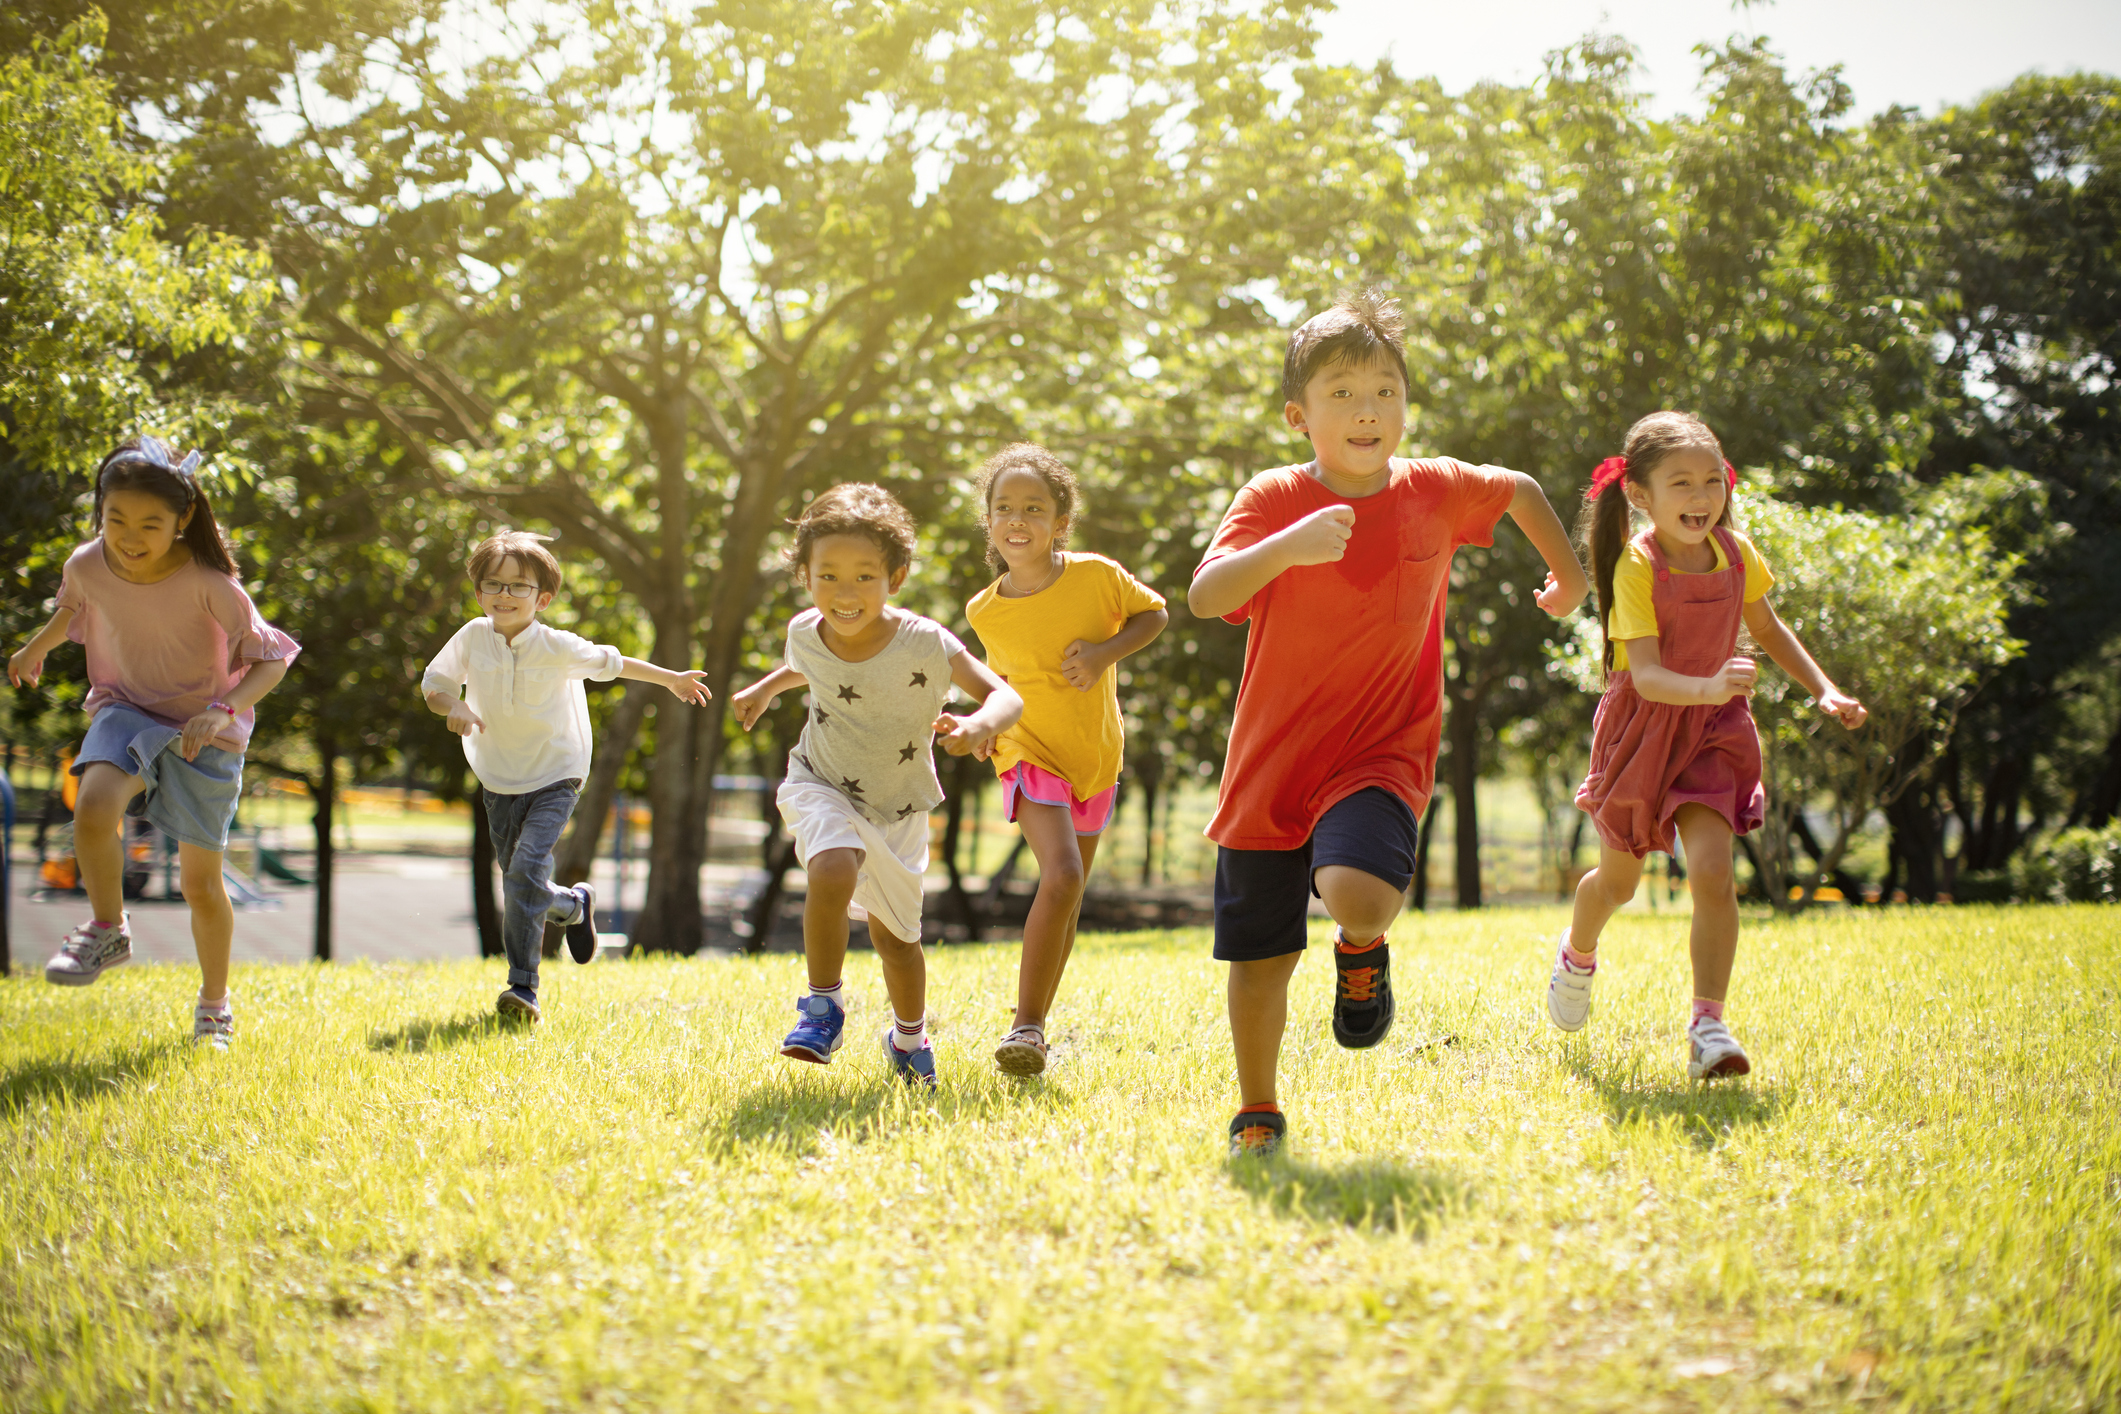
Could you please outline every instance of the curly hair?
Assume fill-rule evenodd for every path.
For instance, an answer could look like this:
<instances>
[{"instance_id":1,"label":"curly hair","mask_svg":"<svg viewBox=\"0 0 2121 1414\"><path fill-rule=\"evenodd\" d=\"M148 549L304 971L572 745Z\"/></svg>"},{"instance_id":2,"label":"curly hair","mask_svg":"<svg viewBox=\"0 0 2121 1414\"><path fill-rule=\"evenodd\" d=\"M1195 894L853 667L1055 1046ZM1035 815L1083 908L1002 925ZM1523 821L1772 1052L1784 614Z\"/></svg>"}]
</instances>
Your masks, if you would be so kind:
<instances>
[{"instance_id":1,"label":"curly hair","mask_svg":"<svg viewBox=\"0 0 2121 1414\"><path fill-rule=\"evenodd\" d=\"M884 555L888 570L894 575L910 565L916 546L917 529L909 512L888 490L872 483L842 483L816 496L791 523L795 536L783 555L798 571L807 567L815 542L832 535L857 535L869 538Z\"/></svg>"},{"instance_id":2,"label":"curly hair","mask_svg":"<svg viewBox=\"0 0 2121 1414\"><path fill-rule=\"evenodd\" d=\"M562 570L557 560L546 547L549 537L532 532L509 530L491 535L474 548L468 563L468 573L474 585L495 573L506 558L515 558L521 567L533 577L541 593L558 594L563 584Z\"/></svg>"},{"instance_id":3,"label":"curly hair","mask_svg":"<svg viewBox=\"0 0 2121 1414\"><path fill-rule=\"evenodd\" d=\"M1307 383L1322 369L1343 364L1361 364L1382 358L1400 374L1403 387L1411 388L1405 356L1405 320L1397 300L1378 288L1345 293L1326 311L1310 319L1290 334L1285 357L1282 385L1285 402L1301 403Z\"/></svg>"},{"instance_id":4,"label":"curly hair","mask_svg":"<svg viewBox=\"0 0 2121 1414\"><path fill-rule=\"evenodd\" d=\"M1042 479L1053 501L1057 524L1052 548L1064 549L1081 500L1077 476L1051 451L1035 443L1021 442L1007 446L986 461L974 476L974 487L979 498L981 528L989 534L985 557L990 568L1000 573L1007 566L992 542L990 517L993 487L1002 475L1014 471L1027 472Z\"/></svg>"}]
</instances>

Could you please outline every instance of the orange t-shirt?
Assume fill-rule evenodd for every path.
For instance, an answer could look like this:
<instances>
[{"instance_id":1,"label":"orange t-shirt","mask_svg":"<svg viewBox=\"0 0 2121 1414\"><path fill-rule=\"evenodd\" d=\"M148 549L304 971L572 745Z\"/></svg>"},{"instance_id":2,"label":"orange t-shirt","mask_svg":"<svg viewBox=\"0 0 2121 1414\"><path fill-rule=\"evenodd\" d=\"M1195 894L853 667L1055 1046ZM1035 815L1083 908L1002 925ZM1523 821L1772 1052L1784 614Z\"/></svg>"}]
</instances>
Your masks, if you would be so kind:
<instances>
[{"instance_id":1,"label":"orange t-shirt","mask_svg":"<svg viewBox=\"0 0 2121 1414\"><path fill-rule=\"evenodd\" d=\"M1332 504L1350 505L1358 517L1340 562L1287 569L1226 618L1251 625L1218 806L1205 834L1228 849L1281 850L1302 847L1327 808L1364 789L1378 786L1403 799L1418 817L1431 796L1441 728L1442 626L1452 553L1461 545L1487 546L1516 489L1510 472L1447 459L1394 461L1388 487L1362 499L1341 498L1299 466L1262 472L1238 492L1201 564L1243 549Z\"/></svg>"}]
</instances>

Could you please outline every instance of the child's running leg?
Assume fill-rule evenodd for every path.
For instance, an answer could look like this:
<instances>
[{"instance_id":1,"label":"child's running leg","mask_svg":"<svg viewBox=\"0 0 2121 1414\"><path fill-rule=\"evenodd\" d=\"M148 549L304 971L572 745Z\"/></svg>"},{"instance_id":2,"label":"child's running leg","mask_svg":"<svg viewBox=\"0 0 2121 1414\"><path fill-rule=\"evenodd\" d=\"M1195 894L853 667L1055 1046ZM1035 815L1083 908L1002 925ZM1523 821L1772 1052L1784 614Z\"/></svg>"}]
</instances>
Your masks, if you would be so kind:
<instances>
[{"instance_id":1,"label":"child's running leg","mask_svg":"<svg viewBox=\"0 0 2121 1414\"><path fill-rule=\"evenodd\" d=\"M1689 1022L1689 1074L1697 1079L1747 1074L1751 1063L1724 1023L1724 1007L1735 957L1739 927L1732 853L1733 832L1725 817L1705 805L1689 804L1680 807L1674 818L1685 853L1688 881L1693 903L1690 943L1694 989Z\"/></svg>"},{"instance_id":2,"label":"child's running leg","mask_svg":"<svg viewBox=\"0 0 2121 1414\"><path fill-rule=\"evenodd\" d=\"M503 870L503 942L508 961L508 987L497 1003L502 1014L537 1020L540 1015L536 995L546 922L573 918L581 903L571 890L555 889L550 880L555 849L577 800L577 786L561 782L524 795L490 795L486 796L497 858Z\"/></svg>"},{"instance_id":3,"label":"child's running leg","mask_svg":"<svg viewBox=\"0 0 2121 1414\"><path fill-rule=\"evenodd\" d=\"M90 903L91 920L73 929L46 966L46 980L63 985L86 985L95 981L105 969L130 961L131 942L126 923L123 892L124 850L121 832L128 803L144 789L144 780L106 761L94 761L82 772L75 810L74 845L77 866Z\"/></svg>"},{"instance_id":4,"label":"child's running leg","mask_svg":"<svg viewBox=\"0 0 2121 1414\"><path fill-rule=\"evenodd\" d=\"M936 1083L935 1060L926 1027L926 981L925 958L921 945L897 937L872 910L868 919L869 938L880 962L894 1020L882 1035L886 1060L900 1078L932 1089Z\"/></svg>"},{"instance_id":5,"label":"child's running leg","mask_svg":"<svg viewBox=\"0 0 2121 1414\"><path fill-rule=\"evenodd\" d=\"M1278 1105L1276 1086L1279 1049L1286 1026L1289 982L1303 953L1294 951L1258 961L1232 961L1228 985L1228 1004L1242 1110Z\"/></svg>"},{"instance_id":6,"label":"child's running leg","mask_svg":"<svg viewBox=\"0 0 2121 1414\"><path fill-rule=\"evenodd\" d=\"M233 932L233 907L226 893L222 853L179 840L180 885L191 914L191 925L202 978L194 1013L194 1040L225 1051L233 1040L234 1026L228 983Z\"/></svg>"},{"instance_id":7,"label":"child's running leg","mask_svg":"<svg viewBox=\"0 0 2121 1414\"><path fill-rule=\"evenodd\" d=\"M849 935L848 909L856 889L865 852L857 848L841 847L818 850L805 863L804 945L809 991L798 1003L799 1021L782 1043L782 1056L826 1064L843 1041L845 1002L842 979Z\"/></svg>"},{"instance_id":8,"label":"child's running leg","mask_svg":"<svg viewBox=\"0 0 2121 1414\"><path fill-rule=\"evenodd\" d=\"M1630 853L1602 844L1599 864L1581 877L1575 891L1572 924L1562 935L1549 978L1547 1005L1550 1018L1559 1029L1574 1033L1587 1022L1596 970L1595 952L1602 930L1614 912L1633 898L1643 872L1643 862Z\"/></svg>"},{"instance_id":9,"label":"child's running leg","mask_svg":"<svg viewBox=\"0 0 2121 1414\"><path fill-rule=\"evenodd\" d=\"M1406 899L1402 889L1360 868L1331 864L1315 870L1313 885L1337 926L1335 941L1336 987L1333 1023L1336 1041L1346 1048L1366 1048L1382 1041L1395 1017L1388 970L1389 950L1384 938Z\"/></svg>"},{"instance_id":10,"label":"child's running leg","mask_svg":"<svg viewBox=\"0 0 2121 1414\"><path fill-rule=\"evenodd\" d=\"M1040 881L1025 927L1019 974L1019 991L1011 1030L996 1053L997 1064L1014 1075L1042 1073L1045 1061L1044 1025L1072 950L1083 894L1101 836L1077 834L1068 809L1025 800L1018 803L1018 823L1039 864Z\"/></svg>"}]
</instances>

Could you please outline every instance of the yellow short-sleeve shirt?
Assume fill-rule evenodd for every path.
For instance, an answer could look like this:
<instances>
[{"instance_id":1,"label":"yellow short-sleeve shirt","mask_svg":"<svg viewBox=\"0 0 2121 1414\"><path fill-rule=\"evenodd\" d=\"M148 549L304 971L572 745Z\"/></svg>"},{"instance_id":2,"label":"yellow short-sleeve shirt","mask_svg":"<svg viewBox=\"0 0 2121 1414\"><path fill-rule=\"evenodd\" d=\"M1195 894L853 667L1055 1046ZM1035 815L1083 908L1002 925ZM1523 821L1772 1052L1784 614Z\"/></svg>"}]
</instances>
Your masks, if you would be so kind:
<instances>
[{"instance_id":1,"label":"yellow short-sleeve shirt","mask_svg":"<svg viewBox=\"0 0 2121 1414\"><path fill-rule=\"evenodd\" d=\"M967 604L967 620L985 648L988 666L1021 695L1025 705L1021 720L998 738L991 758L998 773L1026 760L1066 780L1078 799L1088 800L1118 782L1123 757L1123 733L1116 697L1116 669L1109 669L1093 688L1080 692L1061 675L1061 655L1077 639L1098 643L1111 639L1135 615L1165 608L1165 599L1111 559L1092 554L1067 553L1062 572L1051 585L1028 597L1004 597L999 579Z\"/></svg>"},{"instance_id":2,"label":"yellow short-sleeve shirt","mask_svg":"<svg viewBox=\"0 0 2121 1414\"><path fill-rule=\"evenodd\" d=\"M1606 634L1614 649L1613 671L1621 671L1629 668L1626 641L1659 635L1653 605L1654 568L1648 554L1637 541L1631 540L1614 572L1614 602ZM1744 602L1749 604L1762 598L1774 585L1774 577L1748 536L1732 531L1745 567ZM1719 538L1713 535L1708 539L1715 555L1715 573L1727 572L1730 565Z\"/></svg>"}]
</instances>

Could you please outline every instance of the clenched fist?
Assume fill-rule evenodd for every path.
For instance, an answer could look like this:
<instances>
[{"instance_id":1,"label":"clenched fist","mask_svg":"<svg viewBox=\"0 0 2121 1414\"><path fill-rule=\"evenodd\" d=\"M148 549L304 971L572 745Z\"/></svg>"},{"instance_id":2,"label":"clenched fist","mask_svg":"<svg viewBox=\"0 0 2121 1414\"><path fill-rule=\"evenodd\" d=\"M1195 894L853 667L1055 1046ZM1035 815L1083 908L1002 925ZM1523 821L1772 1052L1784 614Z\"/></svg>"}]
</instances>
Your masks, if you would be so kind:
<instances>
[{"instance_id":1,"label":"clenched fist","mask_svg":"<svg viewBox=\"0 0 2121 1414\"><path fill-rule=\"evenodd\" d=\"M1338 562L1342 559L1356 519L1355 509L1346 505L1332 505L1306 516L1280 533L1285 558L1291 567Z\"/></svg>"}]
</instances>

